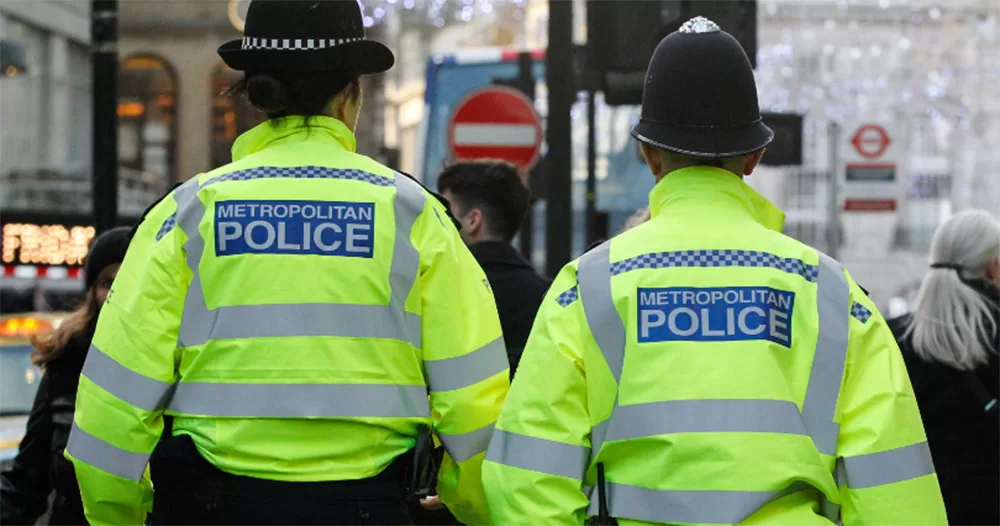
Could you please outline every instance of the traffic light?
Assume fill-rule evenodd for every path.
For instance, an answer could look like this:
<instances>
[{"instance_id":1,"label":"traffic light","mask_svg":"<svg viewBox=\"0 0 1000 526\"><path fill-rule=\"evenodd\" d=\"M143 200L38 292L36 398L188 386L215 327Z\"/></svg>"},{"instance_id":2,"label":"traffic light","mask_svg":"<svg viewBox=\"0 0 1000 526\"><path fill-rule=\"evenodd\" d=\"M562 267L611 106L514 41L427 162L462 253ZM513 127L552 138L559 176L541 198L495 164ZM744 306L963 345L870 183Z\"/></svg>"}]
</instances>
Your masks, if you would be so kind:
<instances>
[{"instance_id":1,"label":"traffic light","mask_svg":"<svg viewBox=\"0 0 1000 526\"><path fill-rule=\"evenodd\" d=\"M606 102L611 105L641 104L644 77L650 58L661 39L678 29L686 21L696 16L704 16L712 20L738 40L747 53L752 66L756 67L757 36L757 0L633 0L623 1L589 0L587 4L588 34L588 61L590 70L601 77Z\"/></svg>"},{"instance_id":2,"label":"traffic light","mask_svg":"<svg viewBox=\"0 0 1000 526\"><path fill-rule=\"evenodd\" d=\"M774 131L775 135L773 142L768 146L761 163L765 165L782 166L801 165L803 161L803 116L798 114L764 113L762 117L764 123Z\"/></svg>"},{"instance_id":3,"label":"traffic light","mask_svg":"<svg viewBox=\"0 0 1000 526\"><path fill-rule=\"evenodd\" d=\"M492 84L506 86L515 89L525 94L531 101L535 100L536 81L533 74L533 58L530 52L520 52L517 59L518 69L517 76L509 78L497 77L493 78Z\"/></svg>"},{"instance_id":4,"label":"traffic light","mask_svg":"<svg viewBox=\"0 0 1000 526\"><path fill-rule=\"evenodd\" d=\"M0 40L0 76L12 77L26 73L27 69L24 47L14 42L4 40Z\"/></svg>"}]
</instances>

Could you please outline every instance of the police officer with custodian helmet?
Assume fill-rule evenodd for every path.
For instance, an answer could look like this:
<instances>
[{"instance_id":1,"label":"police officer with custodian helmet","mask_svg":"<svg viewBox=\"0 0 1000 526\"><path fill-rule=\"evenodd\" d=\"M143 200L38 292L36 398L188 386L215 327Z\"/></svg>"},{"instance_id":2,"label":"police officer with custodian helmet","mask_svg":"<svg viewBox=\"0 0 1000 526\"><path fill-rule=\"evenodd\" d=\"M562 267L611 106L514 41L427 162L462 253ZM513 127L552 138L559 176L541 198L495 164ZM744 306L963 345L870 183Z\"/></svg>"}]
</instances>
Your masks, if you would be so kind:
<instances>
[{"instance_id":1,"label":"police officer with custodian helmet","mask_svg":"<svg viewBox=\"0 0 1000 526\"><path fill-rule=\"evenodd\" d=\"M694 18L660 42L647 71L640 122L633 130L657 184L650 194L651 219L601 245L563 268L542 305L484 462L483 477L493 521L506 524L580 524L587 515L622 524L651 523L829 525L841 518L844 524L946 524L944 507L917 406L901 357L887 324L867 296L837 261L781 233L784 215L743 181L755 168L774 133L761 122L752 67L739 43L708 19Z\"/></svg>"},{"instance_id":2,"label":"police officer with custodian helmet","mask_svg":"<svg viewBox=\"0 0 1000 526\"><path fill-rule=\"evenodd\" d=\"M387 71L395 60L385 45L365 39L360 7L354 1L252 1L243 39L223 45L218 52L229 66L246 73L237 89L271 119L242 135L233 146L233 163L185 182L149 211L135 235L102 316L83 373L67 455L75 465L88 521L97 524L139 524L152 507L154 523L239 524L411 524L404 498L407 466L421 428L431 424L446 449L436 488L441 501L464 523L489 523L479 470L510 379L501 328L486 277L464 245L444 205L414 181L355 152L354 130L361 98L357 76ZM158 446L165 415L173 418L171 436Z\"/></svg>"}]
</instances>

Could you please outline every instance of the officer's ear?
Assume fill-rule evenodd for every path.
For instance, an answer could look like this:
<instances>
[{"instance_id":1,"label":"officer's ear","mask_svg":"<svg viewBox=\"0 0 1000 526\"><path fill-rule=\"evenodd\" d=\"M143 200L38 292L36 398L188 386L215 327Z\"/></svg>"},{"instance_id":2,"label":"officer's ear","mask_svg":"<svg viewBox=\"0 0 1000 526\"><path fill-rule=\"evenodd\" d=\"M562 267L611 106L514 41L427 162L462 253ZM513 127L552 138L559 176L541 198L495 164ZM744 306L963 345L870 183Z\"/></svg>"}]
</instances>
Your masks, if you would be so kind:
<instances>
[{"instance_id":1,"label":"officer's ear","mask_svg":"<svg viewBox=\"0 0 1000 526\"><path fill-rule=\"evenodd\" d=\"M664 160L660 150L643 142L640 142L640 150L643 158L649 167L652 174L655 178L661 177L664 173Z\"/></svg>"},{"instance_id":2,"label":"officer's ear","mask_svg":"<svg viewBox=\"0 0 1000 526\"><path fill-rule=\"evenodd\" d=\"M470 235L475 235L480 232L485 232L489 229L486 224L485 215L482 209L478 208L470 208L464 215L463 220L467 221L467 230Z\"/></svg>"},{"instance_id":3,"label":"officer's ear","mask_svg":"<svg viewBox=\"0 0 1000 526\"><path fill-rule=\"evenodd\" d=\"M766 150L767 149L762 149L747 156L744 164L743 171L742 175L747 176L751 175L758 165L762 158Z\"/></svg>"}]
</instances>

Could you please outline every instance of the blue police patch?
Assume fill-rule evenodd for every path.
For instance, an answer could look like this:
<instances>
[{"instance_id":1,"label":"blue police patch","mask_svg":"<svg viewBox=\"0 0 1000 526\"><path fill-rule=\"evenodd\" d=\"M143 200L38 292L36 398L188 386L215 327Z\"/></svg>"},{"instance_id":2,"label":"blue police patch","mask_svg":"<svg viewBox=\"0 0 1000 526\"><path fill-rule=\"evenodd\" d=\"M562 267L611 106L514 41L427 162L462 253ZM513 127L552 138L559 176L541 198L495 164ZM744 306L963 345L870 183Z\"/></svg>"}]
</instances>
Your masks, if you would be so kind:
<instances>
[{"instance_id":1,"label":"blue police patch","mask_svg":"<svg viewBox=\"0 0 1000 526\"><path fill-rule=\"evenodd\" d=\"M374 245L374 203L277 200L235 200L217 202L215 206L215 244L217 257L245 254L282 254L338 256L372 258Z\"/></svg>"},{"instance_id":2,"label":"blue police patch","mask_svg":"<svg viewBox=\"0 0 1000 526\"><path fill-rule=\"evenodd\" d=\"M672 341L733 341L766 340L791 348L792 337L792 319L795 293L766 287L743 287L699 288L679 287L675 288L639 288L638 293L638 341L642 343Z\"/></svg>"}]
</instances>

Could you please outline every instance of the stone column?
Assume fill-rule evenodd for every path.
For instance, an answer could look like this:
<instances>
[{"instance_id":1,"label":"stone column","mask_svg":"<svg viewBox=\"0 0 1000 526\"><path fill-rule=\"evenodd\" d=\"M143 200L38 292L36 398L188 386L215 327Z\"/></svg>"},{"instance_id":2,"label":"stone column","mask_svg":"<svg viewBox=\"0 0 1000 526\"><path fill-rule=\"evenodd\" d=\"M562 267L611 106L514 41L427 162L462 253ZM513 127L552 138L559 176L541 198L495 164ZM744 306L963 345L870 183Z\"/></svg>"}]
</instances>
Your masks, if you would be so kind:
<instances>
[{"instance_id":1,"label":"stone column","mask_svg":"<svg viewBox=\"0 0 1000 526\"><path fill-rule=\"evenodd\" d=\"M75 125L71 120L71 90L68 59L68 43L65 37L56 33L50 33L48 40L48 70L47 131L46 143L44 147L44 168L61 173L67 168L71 127Z\"/></svg>"}]
</instances>

